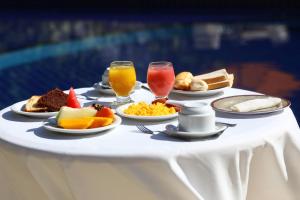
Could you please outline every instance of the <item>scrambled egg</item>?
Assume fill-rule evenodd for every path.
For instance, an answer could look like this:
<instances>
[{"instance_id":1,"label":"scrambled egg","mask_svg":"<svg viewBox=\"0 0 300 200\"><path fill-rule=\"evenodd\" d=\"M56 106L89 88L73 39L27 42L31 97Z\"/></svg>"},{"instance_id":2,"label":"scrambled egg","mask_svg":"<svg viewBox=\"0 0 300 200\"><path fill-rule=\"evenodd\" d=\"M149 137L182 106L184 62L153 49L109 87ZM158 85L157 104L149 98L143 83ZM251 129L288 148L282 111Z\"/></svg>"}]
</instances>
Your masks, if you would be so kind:
<instances>
[{"instance_id":1,"label":"scrambled egg","mask_svg":"<svg viewBox=\"0 0 300 200\"><path fill-rule=\"evenodd\" d=\"M144 102L140 102L135 104L130 105L127 109L124 110L124 113L129 115L146 116L157 116L168 115L176 113L176 111L174 107L168 107L164 104L160 103L152 104L148 104Z\"/></svg>"}]
</instances>

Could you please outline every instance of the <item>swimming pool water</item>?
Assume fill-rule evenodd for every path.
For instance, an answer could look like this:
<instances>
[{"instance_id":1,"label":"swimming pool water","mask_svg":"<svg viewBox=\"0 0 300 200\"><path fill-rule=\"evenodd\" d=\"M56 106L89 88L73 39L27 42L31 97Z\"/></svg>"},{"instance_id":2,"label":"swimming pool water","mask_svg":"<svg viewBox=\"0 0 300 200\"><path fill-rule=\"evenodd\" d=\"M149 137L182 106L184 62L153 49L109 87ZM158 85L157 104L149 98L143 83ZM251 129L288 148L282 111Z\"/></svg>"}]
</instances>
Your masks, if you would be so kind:
<instances>
[{"instance_id":1,"label":"swimming pool water","mask_svg":"<svg viewBox=\"0 0 300 200\"><path fill-rule=\"evenodd\" d=\"M189 23L169 23L113 22L97 20L69 20L64 21L38 20L33 22L28 20L0 21L0 76L1 84L0 109L27 98L34 94L42 94L52 88L56 87L67 89L71 86L76 87L88 87L100 80L100 76L112 60L131 60L135 64L138 80L146 82L146 73L149 62L157 60L167 60L173 62L176 72L185 71L190 71L195 74L207 72L221 67L225 67L236 75L235 87L252 90L268 94L287 98L292 101L292 107L297 119L300 119L299 101L300 97L300 76L298 62L298 53L300 49L300 24L276 23L238 23L234 24L197 22Z\"/></svg>"}]
</instances>

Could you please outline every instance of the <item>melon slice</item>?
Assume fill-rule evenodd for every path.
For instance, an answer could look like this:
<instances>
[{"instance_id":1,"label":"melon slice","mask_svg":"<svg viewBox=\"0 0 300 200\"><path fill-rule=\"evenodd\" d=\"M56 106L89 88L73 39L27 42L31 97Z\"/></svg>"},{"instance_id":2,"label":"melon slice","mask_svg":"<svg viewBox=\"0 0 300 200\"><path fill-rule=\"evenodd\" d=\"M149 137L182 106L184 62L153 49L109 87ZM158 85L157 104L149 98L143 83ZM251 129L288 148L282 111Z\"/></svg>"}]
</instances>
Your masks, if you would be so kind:
<instances>
[{"instance_id":1,"label":"melon slice","mask_svg":"<svg viewBox=\"0 0 300 200\"><path fill-rule=\"evenodd\" d=\"M58 122L62 119L70 119L79 118L90 117L94 117L98 111L91 107L77 108L71 108L66 106L62 106L56 118L57 122Z\"/></svg>"}]
</instances>

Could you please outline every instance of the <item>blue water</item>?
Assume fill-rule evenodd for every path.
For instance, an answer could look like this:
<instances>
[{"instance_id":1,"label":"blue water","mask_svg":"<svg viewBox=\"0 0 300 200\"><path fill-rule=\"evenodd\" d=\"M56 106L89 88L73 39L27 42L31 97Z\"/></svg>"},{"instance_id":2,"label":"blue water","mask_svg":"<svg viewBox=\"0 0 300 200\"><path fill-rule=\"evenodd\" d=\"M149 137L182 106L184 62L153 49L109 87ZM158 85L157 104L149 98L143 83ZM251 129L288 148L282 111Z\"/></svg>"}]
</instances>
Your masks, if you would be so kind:
<instances>
[{"instance_id":1,"label":"blue water","mask_svg":"<svg viewBox=\"0 0 300 200\"><path fill-rule=\"evenodd\" d=\"M300 75L298 63L298 53L300 49L300 26L285 23L277 24L269 23L225 24L219 23L210 27L205 22L183 23L151 23L146 24L138 22L68 21L53 21L45 20L32 22L27 20L7 21L0 21L0 50L0 90L4 91L0 97L0 109L27 98L34 94L42 94L52 88L56 87L67 89L71 86L76 87L88 87L99 81L102 73L112 60L130 60L134 62L138 79L142 81L146 81L146 71L149 62L157 60L167 60L173 62L176 73L185 70L198 74L210 71L221 67L225 67L236 75L235 87L253 90L290 99L297 119L300 119L299 101L300 97ZM219 39L214 38L215 32L219 33Z\"/></svg>"}]
</instances>

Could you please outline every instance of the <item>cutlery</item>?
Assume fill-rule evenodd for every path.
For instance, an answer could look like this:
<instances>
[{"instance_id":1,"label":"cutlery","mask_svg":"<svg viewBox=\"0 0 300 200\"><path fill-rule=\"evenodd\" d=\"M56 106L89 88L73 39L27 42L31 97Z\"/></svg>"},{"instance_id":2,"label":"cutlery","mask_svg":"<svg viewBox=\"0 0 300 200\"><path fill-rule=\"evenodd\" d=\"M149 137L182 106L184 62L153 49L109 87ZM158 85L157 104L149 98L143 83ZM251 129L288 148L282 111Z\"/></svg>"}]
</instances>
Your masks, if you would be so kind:
<instances>
[{"instance_id":1,"label":"cutlery","mask_svg":"<svg viewBox=\"0 0 300 200\"><path fill-rule=\"evenodd\" d=\"M143 84L142 83L141 88L142 88L146 90L150 91L150 88Z\"/></svg>"},{"instance_id":2,"label":"cutlery","mask_svg":"<svg viewBox=\"0 0 300 200\"><path fill-rule=\"evenodd\" d=\"M137 129L144 133L149 134L153 134L155 132L161 132L159 131L153 131L143 125L137 125L137 127L136 125Z\"/></svg>"},{"instance_id":3,"label":"cutlery","mask_svg":"<svg viewBox=\"0 0 300 200\"><path fill-rule=\"evenodd\" d=\"M91 97L87 95L83 94L79 94L81 95L75 95L79 98L89 100L98 100L98 97Z\"/></svg>"},{"instance_id":4,"label":"cutlery","mask_svg":"<svg viewBox=\"0 0 300 200\"><path fill-rule=\"evenodd\" d=\"M113 89L109 86L101 84L101 87L104 89Z\"/></svg>"},{"instance_id":5,"label":"cutlery","mask_svg":"<svg viewBox=\"0 0 300 200\"><path fill-rule=\"evenodd\" d=\"M113 89L108 85L102 84L101 82L99 83L94 83L93 87L96 88L102 87L100 88L104 89Z\"/></svg>"},{"instance_id":6,"label":"cutlery","mask_svg":"<svg viewBox=\"0 0 300 200\"><path fill-rule=\"evenodd\" d=\"M238 124L231 123L221 122L217 121L216 123L222 124L227 126L230 127L234 127Z\"/></svg>"}]
</instances>

